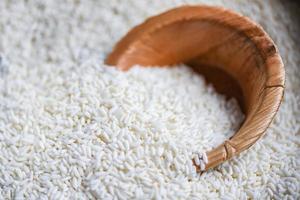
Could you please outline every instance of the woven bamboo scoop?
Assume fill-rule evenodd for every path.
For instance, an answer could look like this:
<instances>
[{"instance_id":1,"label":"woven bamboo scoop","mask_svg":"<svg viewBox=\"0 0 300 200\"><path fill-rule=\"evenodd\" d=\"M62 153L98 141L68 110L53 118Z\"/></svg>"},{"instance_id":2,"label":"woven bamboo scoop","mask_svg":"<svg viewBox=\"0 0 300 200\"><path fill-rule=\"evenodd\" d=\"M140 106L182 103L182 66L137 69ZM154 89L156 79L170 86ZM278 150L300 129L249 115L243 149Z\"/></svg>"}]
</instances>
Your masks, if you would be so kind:
<instances>
[{"instance_id":1,"label":"woven bamboo scoop","mask_svg":"<svg viewBox=\"0 0 300 200\"><path fill-rule=\"evenodd\" d=\"M261 27L245 17L224 8L205 6L182 6L150 18L140 25L132 29L115 47L112 53L108 56L106 63L125 70L136 64L144 66L168 66L179 63L184 63L205 76L206 80L213 83L217 91L228 96L237 98L246 117L240 128L234 135L219 146L206 153L208 160L204 170L214 167L247 149L255 143L266 131L278 109L283 96L285 76L282 60L274 43ZM198 172L201 169L196 165Z\"/></svg>"}]
</instances>

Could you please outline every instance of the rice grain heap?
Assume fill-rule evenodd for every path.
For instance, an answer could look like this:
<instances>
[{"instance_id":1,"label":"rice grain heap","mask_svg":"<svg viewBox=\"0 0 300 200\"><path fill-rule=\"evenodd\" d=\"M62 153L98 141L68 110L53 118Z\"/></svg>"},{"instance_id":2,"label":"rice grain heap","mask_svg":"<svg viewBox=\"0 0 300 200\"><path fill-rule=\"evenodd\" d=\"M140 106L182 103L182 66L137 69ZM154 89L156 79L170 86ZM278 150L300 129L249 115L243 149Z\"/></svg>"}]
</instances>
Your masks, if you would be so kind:
<instances>
[{"instance_id":1,"label":"rice grain heap","mask_svg":"<svg viewBox=\"0 0 300 200\"><path fill-rule=\"evenodd\" d=\"M198 175L192 163L192 153L201 150L207 150L219 144L232 135L243 118L236 102L232 100L227 102L223 96L217 94L211 86L207 87L203 79L184 66L179 66L172 69L145 69L137 67L125 73L114 68L101 64L101 60L87 60L77 67L75 63L64 64L61 68L53 65L26 70L18 69L18 66L9 66L10 70L19 72L7 75L3 89L1 117L1 133L2 181L4 198L12 198L11 194L27 198L49 197L53 199L68 198L114 198L145 198L181 196L176 190L183 187L192 187L191 179L197 179ZM189 197L184 192L182 197ZM166 192L157 191L161 189Z\"/></svg>"}]
</instances>

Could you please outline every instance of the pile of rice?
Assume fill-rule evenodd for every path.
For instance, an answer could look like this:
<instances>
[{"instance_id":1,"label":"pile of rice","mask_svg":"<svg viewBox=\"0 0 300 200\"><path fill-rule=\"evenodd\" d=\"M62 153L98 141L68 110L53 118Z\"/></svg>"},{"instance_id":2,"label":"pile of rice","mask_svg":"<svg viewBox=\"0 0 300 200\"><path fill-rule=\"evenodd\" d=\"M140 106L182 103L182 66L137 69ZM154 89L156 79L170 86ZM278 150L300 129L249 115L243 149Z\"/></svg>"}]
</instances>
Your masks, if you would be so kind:
<instances>
[{"instance_id":1,"label":"pile of rice","mask_svg":"<svg viewBox=\"0 0 300 200\"><path fill-rule=\"evenodd\" d=\"M262 1L254 1L250 4L238 1L210 1L211 4L224 5L250 16L265 26L278 45L287 68L287 84L285 99L277 116L265 137L250 150L222 165L201 175L197 174L191 162L193 151L205 151L221 143L235 132L243 118L235 100L228 101L220 95L199 76L183 65L169 69L136 67L125 73L104 65L103 60L114 44L129 29L149 16L183 3L183 0L175 1L120 1L82 1L78 0L62 1L55 0L39 1L35 0L21 1L2 0L0 4L0 199L200 199L272 199L300 199L300 91L300 59L297 55L300 51L296 43L298 26L292 26L294 18L279 1Z\"/></svg>"}]
</instances>

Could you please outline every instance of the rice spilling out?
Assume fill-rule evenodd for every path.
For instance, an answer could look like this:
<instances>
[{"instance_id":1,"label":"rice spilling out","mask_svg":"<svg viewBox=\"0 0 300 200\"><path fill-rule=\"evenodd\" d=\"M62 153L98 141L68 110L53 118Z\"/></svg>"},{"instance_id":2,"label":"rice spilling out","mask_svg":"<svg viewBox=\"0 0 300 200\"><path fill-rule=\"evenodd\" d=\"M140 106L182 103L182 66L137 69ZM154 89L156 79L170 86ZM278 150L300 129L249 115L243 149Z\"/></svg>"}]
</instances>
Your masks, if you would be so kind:
<instances>
[{"instance_id":1,"label":"rice spilling out","mask_svg":"<svg viewBox=\"0 0 300 200\"><path fill-rule=\"evenodd\" d=\"M111 66L104 66L99 58L85 61L79 66L74 63L65 64L61 66L51 65L29 69L20 69L16 66L10 66L10 71L17 71L6 76L5 87L2 88L5 95L1 96L2 107L1 118L1 149L4 193L15 192L20 195L29 194L31 190L39 194L54 194L53 198L60 197L71 197L75 194L105 198L116 196L153 198L153 194L165 196L154 190L164 188L166 196L182 187L192 187L192 180L199 178L192 163L193 153L208 150L220 144L232 135L239 125L243 117L235 100L226 101L225 97L217 94L211 86L207 86L203 78L185 66L177 66L170 69L136 67L127 72L122 72Z\"/></svg>"},{"instance_id":2,"label":"rice spilling out","mask_svg":"<svg viewBox=\"0 0 300 200\"><path fill-rule=\"evenodd\" d=\"M40 1L33 0L21 1L1 0L0 5L0 199L200 199L300 199L300 145L299 141L300 121L300 66L299 48L297 44L299 29L292 14L293 7L288 13L281 1L273 0L247 2L214 0L210 4L228 7L249 16L262 25L275 41L286 65L287 79L284 101L272 125L268 130L265 137L247 151L220 166L201 175L196 173L191 160L197 153L206 151L220 144L235 132L243 118L236 102L217 94L211 86L205 84L204 79L182 64L171 69L161 68L144 68L137 66L125 73L104 65L103 61L115 42L131 28L148 17L175 6L185 4L184 0L146 1L132 0L92 1L73 0L67 1L50 0ZM188 0L189 3L208 3L203 0Z\"/></svg>"}]
</instances>

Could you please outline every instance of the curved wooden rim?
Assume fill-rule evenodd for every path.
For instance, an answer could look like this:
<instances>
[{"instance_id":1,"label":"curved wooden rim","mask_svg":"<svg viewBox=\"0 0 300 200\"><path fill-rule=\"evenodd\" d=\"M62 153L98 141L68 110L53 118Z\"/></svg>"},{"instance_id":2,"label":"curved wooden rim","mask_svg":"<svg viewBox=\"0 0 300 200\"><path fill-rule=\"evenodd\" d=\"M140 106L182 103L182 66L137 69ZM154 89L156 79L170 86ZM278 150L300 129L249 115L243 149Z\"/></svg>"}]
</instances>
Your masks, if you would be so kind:
<instances>
[{"instance_id":1,"label":"curved wooden rim","mask_svg":"<svg viewBox=\"0 0 300 200\"><path fill-rule=\"evenodd\" d=\"M254 144L257 140L263 136L278 110L283 97L285 80L285 74L283 64L281 58L275 45L271 38L267 35L261 27L247 18L234 12L220 7L202 6L182 6L150 18L146 21L133 29L118 43L113 51L107 58L106 63L110 65L114 65L125 70L129 68L126 62L126 56L130 54L137 43L141 42L149 37L161 28L182 20L206 20L215 23L220 23L224 26L228 26L248 38L256 47L264 63L267 75L267 79L260 95L263 99L257 103L256 109L252 114L247 116L245 121L235 135L221 145L207 153L208 162L205 167L205 170L214 167L247 149ZM201 171L197 165L196 168Z\"/></svg>"}]
</instances>

